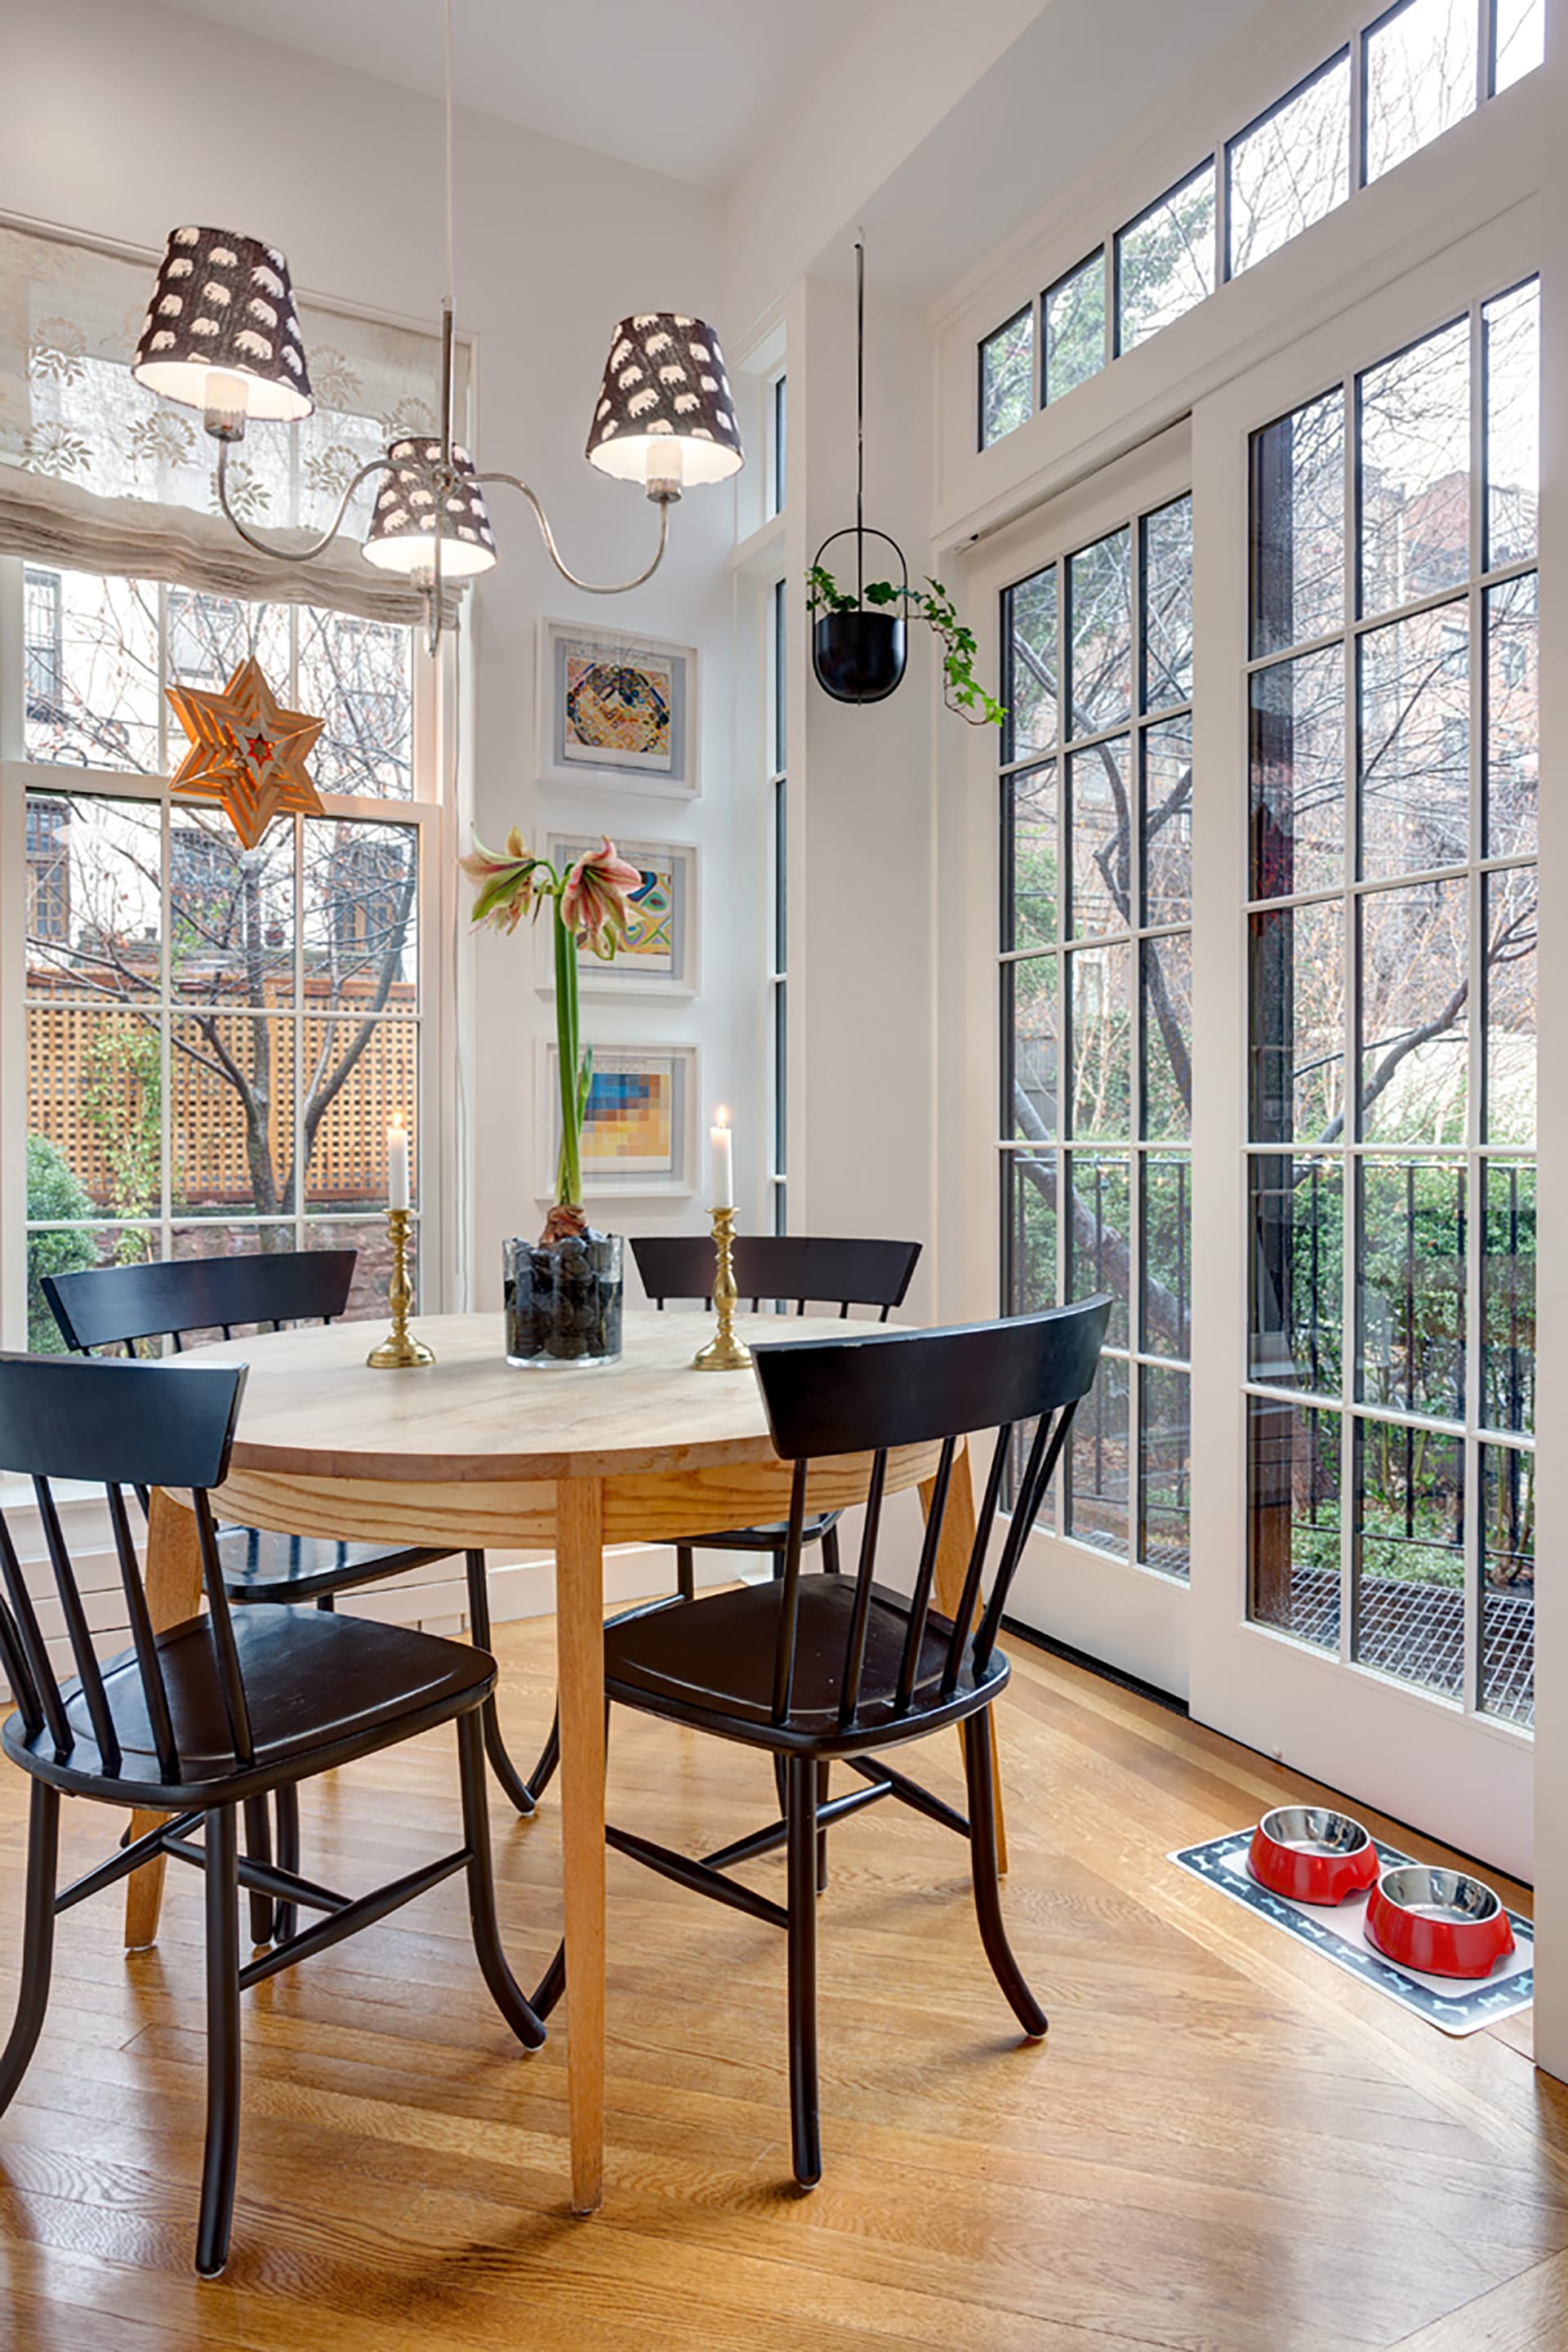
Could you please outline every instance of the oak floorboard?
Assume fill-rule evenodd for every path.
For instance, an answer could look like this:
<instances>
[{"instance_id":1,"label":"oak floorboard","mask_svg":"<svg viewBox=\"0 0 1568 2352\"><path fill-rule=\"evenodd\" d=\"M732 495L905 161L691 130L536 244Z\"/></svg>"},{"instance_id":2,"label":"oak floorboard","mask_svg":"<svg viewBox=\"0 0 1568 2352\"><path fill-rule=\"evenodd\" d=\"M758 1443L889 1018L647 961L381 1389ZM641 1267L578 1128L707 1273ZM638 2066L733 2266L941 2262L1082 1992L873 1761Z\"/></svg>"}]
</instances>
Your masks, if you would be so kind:
<instances>
[{"instance_id":1,"label":"oak floorboard","mask_svg":"<svg viewBox=\"0 0 1568 2352\"><path fill-rule=\"evenodd\" d=\"M570 2217L565 2036L521 2059L477 1977L457 1883L246 2000L243 2129L233 2263L216 2285L190 2274L203 2084L200 1878L171 1872L157 1949L126 1955L113 1899L62 1920L54 2002L32 2071L0 2128L0 2343L28 2352L1522 2352L1568 2337L1557 2310L1568 2269L1566 2095L1526 2063L1516 2035L1452 2043L1166 1865L1165 1853L1312 1786L1120 1688L1016 1643L1004 1727L1014 1853L1005 1901L1016 1946L1054 2021L1043 2049L1020 2047L978 1947L961 1842L891 1803L835 1832L822 1917L824 2181L809 2199L789 2191L781 1937L609 1857L605 2207L590 2221ZM353 1891L442 1850L458 1815L449 1732L353 1769L304 1796L306 1867ZM609 1754L610 1817L699 1853L757 1825L772 1810L767 1770L666 1726L618 1717ZM526 1824L493 1804L502 1932L524 1979L560 1931L561 1821L553 1798ZM539 1730L552 1683L552 1624L500 1628L502 1718L520 1751ZM14 1993L26 1790L0 1770L0 2000ZM62 1873L106 1852L120 1817L68 1805ZM950 1741L928 1742L917 1769L949 1798L961 1792ZM746 1874L776 1887L781 1865L766 1859Z\"/></svg>"}]
</instances>

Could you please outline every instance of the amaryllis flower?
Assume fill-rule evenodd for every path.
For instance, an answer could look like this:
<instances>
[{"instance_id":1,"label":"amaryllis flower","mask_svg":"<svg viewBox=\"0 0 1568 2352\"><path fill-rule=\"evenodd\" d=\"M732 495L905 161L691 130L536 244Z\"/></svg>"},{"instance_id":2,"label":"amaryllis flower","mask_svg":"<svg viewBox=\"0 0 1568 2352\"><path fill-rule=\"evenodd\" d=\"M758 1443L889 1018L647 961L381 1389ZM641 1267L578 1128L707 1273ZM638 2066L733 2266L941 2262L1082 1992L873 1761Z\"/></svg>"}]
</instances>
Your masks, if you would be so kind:
<instances>
[{"instance_id":1,"label":"amaryllis flower","mask_svg":"<svg viewBox=\"0 0 1568 2352\"><path fill-rule=\"evenodd\" d=\"M472 850L459 859L461 868L478 887L469 919L510 932L534 908L538 895L534 877L541 861L527 849L518 828L512 827L507 837L504 855L487 849L476 837Z\"/></svg>"},{"instance_id":2,"label":"amaryllis flower","mask_svg":"<svg viewBox=\"0 0 1568 2352\"><path fill-rule=\"evenodd\" d=\"M620 856L606 835L600 849L586 854L572 865L561 894L560 911L563 926L590 947L601 960L611 961L630 920L629 894L642 884L642 871Z\"/></svg>"}]
</instances>

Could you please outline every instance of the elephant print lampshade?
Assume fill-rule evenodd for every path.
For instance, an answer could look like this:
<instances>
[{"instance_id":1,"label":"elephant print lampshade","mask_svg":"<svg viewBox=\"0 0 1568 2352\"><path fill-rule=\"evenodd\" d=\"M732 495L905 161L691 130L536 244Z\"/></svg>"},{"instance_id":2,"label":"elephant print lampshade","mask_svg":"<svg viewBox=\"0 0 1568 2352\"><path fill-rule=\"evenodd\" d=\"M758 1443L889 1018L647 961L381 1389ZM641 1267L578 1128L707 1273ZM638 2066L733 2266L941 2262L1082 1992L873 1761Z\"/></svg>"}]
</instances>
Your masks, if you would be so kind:
<instances>
[{"instance_id":1,"label":"elephant print lampshade","mask_svg":"<svg viewBox=\"0 0 1568 2352\"><path fill-rule=\"evenodd\" d=\"M586 450L589 461L611 476L642 484L656 480L688 486L718 482L736 472L743 463L743 452L721 351L711 327L689 315L660 312L638 314L622 320L615 333Z\"/></svg>"},{"instance_id":2,"label":"elephant print lampshade","mask_svg":"<svg viewBox=\"0 0 1568 2352\"><path fill-rule=\"evenodd\" d=\"M388 446L385 472L379 479L371 527L363 550L366 559L382 569L411 574L434 572L436 538L441 538L440 563L444 577L454 582L494 568L499 557L484 496L468 451L454 443L451 453L452 479L445 481L440 440L403 438Z\"/></svg>"},{"instance_id":3,"label":"elephant print lampshade","mask_svg":"<svg viewBox=\"0 0 1568 2352\"><path fill-rule=\"evenodd\" d=\"M132 374L152 391L184 405L263 420L293 422L308 416L314 409L301 336L284 255L260 241L223 230L187 226L171 231L132 364Z\"/></svg>"}]
</instances>

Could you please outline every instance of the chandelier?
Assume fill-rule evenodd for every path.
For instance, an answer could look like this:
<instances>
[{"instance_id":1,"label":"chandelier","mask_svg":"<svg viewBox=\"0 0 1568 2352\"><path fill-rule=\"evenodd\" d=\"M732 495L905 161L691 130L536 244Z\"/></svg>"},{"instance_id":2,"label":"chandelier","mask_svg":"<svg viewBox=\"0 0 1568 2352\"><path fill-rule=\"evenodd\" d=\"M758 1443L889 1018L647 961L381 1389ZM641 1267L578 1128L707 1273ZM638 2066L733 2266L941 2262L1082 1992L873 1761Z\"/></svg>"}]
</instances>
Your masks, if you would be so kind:
<instances>
[{"instance_id":1,"label":"chandelier","mask_svg":"<svg viewBox=\"0 0 1568 2352\"><path fill-rule=\"evenodd\" d=\"M132 374L154 394L199 412L217 446L216 495L222 512L246 545L292 564L320 557L338 539L355 495L368 480L379 480L363 554L368 563L408 577L426 595L432 654L443 629L445 585L475 579L499 562L484 486L504 483L528 500L554 568L575 588L595 595L626 593L650 578L667 551L669 509L687 488L725 480L743 465L743 453L721 347L712 328L689 313L647 310L625 319L616 327L585 446L587 461L612 478L641 485L660 513L653 558L631 578L605 584L583 580L563 560L543 505L529 483L509 471L480 471L454 435L455 357L453 268L451 2L446 0L447 285L442 314L440 435L401 434L353 474L327 530L305 546L272 543L251 529L229 503L228 459L251 421L299 423L315 407L287 260L274 246L225 230L183 225L170 234L132 363Z\"/></svg>"}]
</instances>

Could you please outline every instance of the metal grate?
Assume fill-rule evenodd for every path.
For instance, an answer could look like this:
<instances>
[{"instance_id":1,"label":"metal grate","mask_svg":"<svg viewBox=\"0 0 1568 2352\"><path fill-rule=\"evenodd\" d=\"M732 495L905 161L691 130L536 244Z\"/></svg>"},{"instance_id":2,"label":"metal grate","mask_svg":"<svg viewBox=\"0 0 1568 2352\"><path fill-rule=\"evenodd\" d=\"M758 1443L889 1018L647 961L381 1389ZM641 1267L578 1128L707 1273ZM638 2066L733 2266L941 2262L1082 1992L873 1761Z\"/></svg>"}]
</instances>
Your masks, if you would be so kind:
<instances>
[{"instance_id":1,"label":"metal grate","mask_svg":"<svg viewBox=\"0 0 1568 2352\"><path fill-rule=\"evenodd\" d=\"M1358 1657L1363 1664L1456 1697L1463 1692L1464 1601L1460 1591L1395 1579L1368 1577L1360 1584ZM1533 1723L1533 1598L1488 1590L1484 1595L1483 1686L1485 1712L1524 1727ZM1296 1570L1291 1580L1288 1620L1279 1629L1321 1647L1336 1649L1339 1641L1340 1593L1338 1576L1320 1570Z\"/></svg>"}]
</instances>

